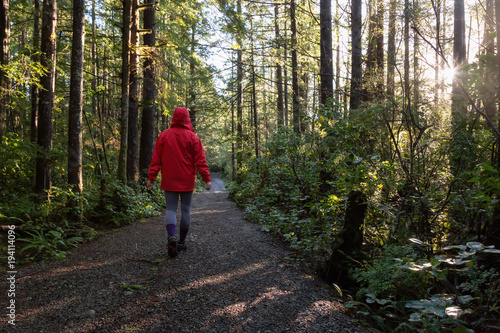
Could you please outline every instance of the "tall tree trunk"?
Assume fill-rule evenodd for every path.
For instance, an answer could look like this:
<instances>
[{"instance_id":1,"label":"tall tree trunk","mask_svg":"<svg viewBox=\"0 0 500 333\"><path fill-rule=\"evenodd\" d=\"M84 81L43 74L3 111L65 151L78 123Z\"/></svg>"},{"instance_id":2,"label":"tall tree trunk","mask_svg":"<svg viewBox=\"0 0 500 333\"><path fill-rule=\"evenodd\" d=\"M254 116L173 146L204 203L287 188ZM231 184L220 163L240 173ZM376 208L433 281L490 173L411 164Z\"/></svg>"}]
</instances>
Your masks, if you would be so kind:
<instances>
[{"instance_id":1,"label":"tall tree trunk","mask_svg":"<svg viewBox=\"0 0 500 333\"><path fill-rule=\"evenodd\" d=\"M51 158L53 127L53 113L55 82L56 54L56 44L57 4L56 0L44 0L43 5L41 45L41 64L46 71L41 75L40 82L41 84L38 121L37 142L40 147L40 151L37 155L36 168L36 172L35 193L39 194L41 198L47 200L48 196L42 194L51 188Z\"/></svg>"},{"instance_id":2,"label":"tall tree trunk","mask_svg":"<svg viewBox=\"0 0 500 333\"><path fill-rule=\"evenodd\" d=\"M255 56L254 39L253 18L250 22L250 32L251 54L251 64L252 74L251 78L252 86L252 104L251 102L252 107L254 134L254 145L255 157L258 158L259 156L259 135L258 124L257 101L256 84L255 61Z\"/></svg>"},{"instance_id":3,"label":"tall tree trunk","mask_svg":"<svg viewBox=\"0 0 500 333\"><path fill-rule=\"evenodd\" d=\"M463 82L464 77L463 68L462 68L465 63L466 57L465 32L465 19L464 0L454 0L454 35L453 58L454 68L456 68L457 73L455 76L452 91L452 120L455 125L461 125L465 119L466 115L466 106L464 103L464 99L459 84Z\"/></svg>"},{"instance_id":4,"label":"tall tree trunk","mask_svg":"<svg viewBox=\"0 0 500 333\"><path fill-rule=\"evenodd\" d=\"M320 3L320 68L321 86L320 103L324 105L327 103L327 100L333 97L333 62L332 39L332 23L331 0L321 0Z\"/></svg>"},{"instance_id":5,"label":"tall tree trunk","mask_svg":"<svg viewBox=\"0 0 500 333\"><path fill-rule=\"evenodd\" d=\"M9 0L2 0L2 6L0 9L0 38L2 45L0 52L0 64L4 66L8 65L9 61L10 28ZM7 73L4 70L0 70L0 143L2 142L5 125L5 117L7 112L9 93L10 95L10 80Z\"/></svg>"},{"instance_id":6,"label":"tall tree trunk","mask_svg":"<svg viewBox=\"0 0 500 333\"><path fill-rule=\"evenodd\" d=\"M96 0L92 0L92 11L91 15L92 21L91 25L92 29L91 53L92 73L91 87L93 92L92 97L91 105L92 105L93 114L97 114L98 103L97 82L98 75L97 52L97 46L96 23L96 15L95 11L96 7L95 5Z\"/></svg>"},{"instance_id":7,"label":"tall tree trunk","mask_svg":"<svg viewBox=\"0 0 500 333\"><path fill-rule=\"evenodd\" d=\"M340 105L340 91L341 93L340 84L340 74L341 70L340 65L340 33L339 24L336 24L336 60L335 81L335 98L337 106L337 110L338 109L338 105ZM336 12L335 11L336 20L338 23L339 17L339 7L338 0L335 0L335 4Z\"/></svg>"},{"instance_id":8,"label":"tall tree trunk","mask_svg":"<svg viewBox=\"0 0 500 333\"><path fill-rule=\"evenodd\" d=\"M283 84L284 86L284 124L285 126L289 126L289 103L288 96L289 98L288 89L288 69L287 71L288 66L284 66L283 72L284 80ZM286 64L288 63L288 44L286 41L284 44L283 63ZM283 39L287 40L287 29L285 29L285 38Z\"/></svg>"},{"instance_id":9,"label":"tall tree trunk","mask_svg":"<svg viewBox=\"0 0 500 333\"><path fill-rule=\"evenodd\" d=\"M189 91L190 98L189 102L190 112L190 117L193 128L196 130L197 121L196 116L197 109L196 108L196 83L197 81L195 77L196 75L196 61L195 54L196 38L195 40L196 32L196 22L192 23L191 40L191 56L189 61L190 69L190 88L189 86L190 92Z\"/></svg>"},{"instance_id":10,"label":"tall tree trunk","mask_svg":"<svg viewBox=\"0 0 500 333\"><path fill-rule=\"evenodd\" d=\"M297 37L296 14L296 5L295 0L291 0L290 5L291 31L291 46L292 68L292 103L293 125L293 129L295 133L300 134L300 110L299 93L298 71L297 48Z\"/></svg>"},{"instance_id":11,"label":"tall tree trunk","mask_svg":"<svg viewBox=\"0 0 500 333\"><path fill-rule=\"evenodd\" d=\"M147 0L146 3L151 4L148 8L144 10L144 29L151 29L151 34L144 34L144 45L148 47L147 56L144 61L143 68L143 100L142 105L143 109L141 134L140 155L140 170L148 169L152 156L154 145L154 139L155 117L156 109L155 100L156 96L155 77L155 71L154 54L156 25L155 20L155 8L154 6L155 0Z\"/></svg>"},{"instance_id":12,"label":"tall tree trunk","mask_svg":"<svg viewBox=\"0 0 500 333\"><path fill-rule=\"evenodd\" d=\"M403 94L404 102L403 100L405 110L405 114L408 114L408 108L410 104L410 43L410 35L409 31L410 21L410 4L409 0L405 0L404 7L404 76L403 81L404 79L404 85L403 83L404 89Z\"/></svg>"},{"instance_id":13,"label":"tall tree trunk","mask_svg":"<svg viewBox=\"0 0 500 333\"><path fill-rule=\"evenodd\" d=\"M106 108L105 101L105 94L102 94L101 100L99 100L100 93L97 92L99 74L98 69L101 68L98 57L97 48L96 16L96 0L92 0L91 10L92 24L91 60L92 66L92 76L91 85L93 93L92 96L92 108L93 114L97 115L99 120L99 136L107 172L109 174L111 173L107 155L106 142L104 132L105 125L104 124L103 114ZM101 159L98 156L98 171L100 179L100 188L103 193L105 190L105 180L103 175L103 171ZM106 71L102 70L103 76L103 84L107 87L107 82L104 72ZM97 145L95 145L95 141L93 141L96 155L98 155ZM91 132L90 128L90 124L88 124L89 128L89 132Z\"/></svg>"},{"instance_id":14,"label":"tall tree trunk","mask_svg":"<svg viewBox=\"0 0 500 333\"><path fill-rule=\"evenodd\" d=\"M414 76L413 89L413 107L415 112L417 112L420 104L420 67L419 63L420 51L420 40L418 35L414 32L414 39L413 37L414 42L413 51L414 58L413 67L414 68L413 72ZM412 19L414 28L419 29L420 23L419 25L420 16L419 18L420 6L418 0L414 0L413 9L413 17Z\"/></svg>"},{"instance_id":15,"label":"tall tree trunk","mask_svg":"<svg viewBox=\"0 0 500 333\"><path fill-rule=\"evenodd\" d=\"M351 82L350 95L350 109L352 110L360 107L362 100L362 54L361 41L362 19L362 9L361 0L352 0L351 17L351 34L352 52L351 50L352 58Z\"/></svg>"},{"instance_id":16,"label":"tall tree trunk","mask_svg":"<svg viewBox=\"0 0 500 333\"><path fill-rule=\"evenodd\" d=\"M275 14L275 19L274 23L275 25L276 47L276 56L275 60L276 66L276 75L277 97L277 124L278 128L284 126L285 122L284 117L283 82L281 61L281 48L282 42L280 33L279 20L279 5L275 4L274 8Z\"/></svg>"},{"instance_id":17,"label":"tall tree trunk","mask_svg":"<svg viewBox=\"0 0 500 333\"><path fill-rule=\"evenodd\" d=\"M127 180L126 166L127 162L128 126L129 114L129 94L130 72L129 66L130 64L130 51L129 45L130 41L131 9L132 9L131 0L124 0L122 27L122 77L121 90L122 88L121 97L121 119L120 136L121 134L117 177L122 183L126 184Z\"/></svg>"},{"instance_id":18,"label":"tall tree trunk","mask_svg":"<svg viewBox=\"0 0 500 333\"><path fill-rule=\"evenodd\" d=\"M299 100L299 133L305 133L308 127L307 118L306 112L308 104L309 82L309 78L307 65L305 62L301 64L301 73L299 85L299 94L298 92Z\"/></svg>"},{"instance_id":19,"label":"tall tree trunk","mask_svg":"<svg viewBox=\"0 0 500 333\"><path fill-rule=\"evenodd\" d=\"M376 44L377 40L375 35L376 17L375 0L373 0L368 2L368 43L366 59L366 69L364 73L363 84L363 101L371 101L374 96L374 83L376 75L375 71L376 67Z\"/></svg>"},{"instance_id":20,"label":"tall tree trunk","mask_svg":"<svg viewBox=\"0 0 500 333\"><path fill-rule=\"evenodd\" d=\"M452 126L456 129L453 133L452 144L452 171L457 175L465 166L465 154L467 138L466 130L467 126L466 120L467 116L467 105L466 100L461 90L460 85L464 83L465 79L465 73L463 67L465 65L466 57L465 32L465 19L464 0L454 0L454 35L453 58L453 63L456 73L453 79L452 90Z\"/></svg>"},{"instance_id":21,"label":"tall tree trunk","mask_svg":"<svg viewBox=\"0 0 500 333\"><path fill-rule=\"evenodd\" d=\"M385 92L383 92L384 86L384 45L384 15L385 9L384 4L382 0L378 0L377 3L376 28L375 34L376 42L376 92L377 98L381 98Z\"/></svg>"},{"instance_id":22,"label":"tall tree trunk","mask_svg":"<svg viewBox=\"0 0 500 333\"><path fill-rule=\"evenodd\" d=\"M31 142L36 143L37 139L38 97L39 93L38 89L38 85L35 83L31 83L30 91L31 99L31 115L30 138ZM40 0L34 0L34 9L33 16L34 14L33 33L33 47L34 49L31 56L33 63L39 62L39 54L37 51L40 47Z\"/></svg>"},{"instance_id":23,"label":"tall tree trunk","mask_svg":"<svg viewBox=\"0 0 500 333\"><path fill-rule=\"evenodd\" d=\"M432 1L433 9L435 14L436 20L436 42L435 47L437 51L435 55L435 66L434 99L434 106L438 108L439 99L440 93L439 95L440 81L440 61L441 41L440 43L441 35L441 0Z\"/></svg>"},{"instance_id":24,"label":"tall tree trunk","mask_svg":"<svg viewBox=\"0 0 500 333\"><path fill-rule=\"evenodd\" d=\"M492 220L491 225L488 231L487 240L487 245L494 245L498 250L500 247L500 200L498 200L497 206L494 211L494 215ZM496 34L497 62L497 105L498 109L497 113L500 113L500 34L498 33ZM495 21L496 31L499 32L500 30L500 0L495 0ZM497 149L496 154L497 161L492 161L497 163L497 170L500 170L500 145L497 141ZM500 127L500 119L498 123Z\"/></svg>"},{"instance_id":25,"label":"tall tree trunk","mask_svg":"<svg viewBox=\"0 0 500 333\"><path fill-rule=\"evenodd\" d=\"M390 0L389 19L388 43L387 58L387 97L394 97L395 81L396 55L396 8L397 0Z\"/></svg>"},{"instance_id":26,"label":"tall tree trunk","mask_svg":"<svg viewBox=\"0 0 500 333\"><path fill-rule=\"evenodd\" d=\"M236 165L236 142L235 137L236 139L235 126L235 100L231 98L231 157L232 175L232 179L233 181L237 180ZM234 76L234 66L231 66L231 77L233 80ZM234 51L231 56L232 63L234 63ZM234 87L231 88L234 89Z\"/></svg>"},{"instance_id":27,"label":"tall tree trunk","mask_svg":"<svg viewBox=\"0 0 500 333\"><path fill-rule=\"evenodd\" d=\"M83 188L82 177L82 121L83 99L83 77L84 55L85 23L85 0L73 0L73 28L70 85L69 111L68 128L68 184L73 185L73 191L81 193Z\"/></svg>"},{"instance_id":28,"label":"tall tree trunk","mask_svg":"<svg viewBox=\"0 0 500 333\"><path fill-rule=\"evenodd\" d=\"M236 132L237 130L236 139L236 156L237 182L240 183L241 181L242 162L243 154L243 129L242 125L243 119L242 100L243 96L243 90L242 86L243 76L242 48L242 35L243 33L240 29L237 33L237 77L237 99ZM241 6L241 0L237 0L237 10L238 18L241 18L242 9Z\"/></svg>"},{"instance_id":29,"label":"tall tree trunk","mask_svg":"<svg viewBox=\"0 0 500 333\"><path fill-rule=\"evenodd\" d=\"M494 86L490 84L495 80L495 73L490 70L490 64L485 61L480 61L485 82L480 89L480 94L483 101L484 109L489 118L492 119L496 116L496 107L495 102L496 92ZM494 57L494 38L491 38L495 31L494 20L493 22L492 14L494 10L493 0L487 0L486 3L485 28L483 39L484 50L484 54L488 55L487 59Z\"/></svg>"},{"instance_id":30,"label":"tall tree trunk","mask_svg":"<svg viewBox=\"0 0 500 333\"><path fill-rule=\"evenodd\" d=\"M253 56L252 54L252 101L253 115L254 137L255 156L259 158L259 136L258 121L257 104L256 87L255 66Z\"/></svg>"},{"instance_id":31,"label":"tall tree trunk","mask_svg":"<svg viewBox=\"0 0 500 333\"><path fill-rule=\"evenodd\" d=\"M129 182L137 182L139 178L139 100L138 63L138 27L139 21L138 0L132 0L130 42L130 69L129 102L129 113L127 153L127 178Z\"/></svg>"}]
</instances>

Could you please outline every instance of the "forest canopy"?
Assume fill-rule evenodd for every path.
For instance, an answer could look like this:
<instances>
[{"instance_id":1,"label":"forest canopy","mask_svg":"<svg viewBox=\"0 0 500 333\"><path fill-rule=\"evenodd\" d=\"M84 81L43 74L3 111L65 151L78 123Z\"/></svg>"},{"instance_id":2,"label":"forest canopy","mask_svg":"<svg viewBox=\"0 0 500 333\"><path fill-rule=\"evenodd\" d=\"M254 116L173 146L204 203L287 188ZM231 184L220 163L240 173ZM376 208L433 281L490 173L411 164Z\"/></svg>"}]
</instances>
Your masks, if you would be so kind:
<instances>
[{"instance_id":1,"label":"forest canopy","mask_svg":"<svg viewBox=\"0 0 500 333\"><path fill-rule=\"evenodd\" d=\"M247 219L261 224L263 230L283 239L297 252L289 260L312 268L346 298L348 305L377 330L483 330L499 328L500 171L500 51L500 2L491 0L349 0L297 0L279 1L213 0L164 1L66 0L4 0L0 13L0 224L14 225L23 242L23 261L64 259L69 249L96 236L99 230L118 226L161 213L164 205L160 188L147 191L145 182L155 140L168 127L174 107L188 106L195 131L204 144L211 170L225 179L231 199L244 209Z\"/></svg>"}]
</instances>

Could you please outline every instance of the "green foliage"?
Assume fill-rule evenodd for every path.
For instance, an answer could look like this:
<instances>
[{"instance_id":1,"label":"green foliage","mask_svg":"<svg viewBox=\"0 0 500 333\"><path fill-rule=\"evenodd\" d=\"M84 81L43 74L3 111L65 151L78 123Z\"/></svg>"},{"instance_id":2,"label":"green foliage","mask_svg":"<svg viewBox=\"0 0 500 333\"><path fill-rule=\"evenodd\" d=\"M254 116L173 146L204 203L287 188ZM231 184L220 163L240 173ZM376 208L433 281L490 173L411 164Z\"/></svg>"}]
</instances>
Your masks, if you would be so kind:
<instances>
[{"instance_id":1,"label":"green foliage","mask_svg":"<svg viewBox=\"0 0 500 333\"><path fill-rule=\"evenodd\" d=\"M93 227L112 226L119 226L141 218L158 214L163 206L163 192L157 186L151 191L147 191L144 185L134 189L111 179L104 179L104 192L95 185L98 180L93 169L85 169L85 184L88 186L83 193L72 192L72 186L66 185L66 168L63 147L55 148L52 153L53 166L52 171L54 185L48 192L48 200L35 205L36 196L32 191L36 150L36 146L14 134L8 133L3 139L0 149L1 154L0 165L0 221L4 224L16 224L21 231L19 241L22 245L21 252L30 260L46 259L50 258L65 259L68 250L85 240L92 238L97 234Z\"/></svg>"},{"instance_id":2,"label":"green foliage","mask_svg":"<svg viewBox=\"0 0 500 333\"><path fill-rule=\"evenodd\" d=\"M404 299L412 298L421 295L426 289L425 282L425 278L422 273L408 274L408 270L404 265L405 261L415 260L417 256L410 245L405 246L387 245L380 252L376 259L363 269L358 269L353 272L353 278L358 281L361 288L357 294L362 294L373 295L378 298L383 299L387 298Z\"/></svg>"},{"instance_id":3,"label":"green foliage","mask_svg":"<svg viewBox=\"0 0 500 333\"><path fill-rule=\"evenodd\" d=\"M116 180L111 180L106 184L106 188L104 192L93 193L89 211L89 219L97 223L101 223L119 226L130 223L138 219L155 215L159 213L164 204L162 198L162 192L159 186L155 186L151 191L145 191L144 187L139 191Z\"/></svg>"},{"instance_id":4,"label":"green foliage","mask_svg":"<svg viewBox=\"0 0 500 333\"><path fill-rule=\"evenodd\" d=\"M277 132L267 140L260 157L247 160L239 183L233 183L229 188L232 198L245 209L246 218L262 224L262 229L281 236L299 251L299 256L320 264L331 252L331 245L343 224L347 193L352 190L360 190L369 197L367 217L364 224L365 250L372 254L372 260L365 262L362 269L351 270L351 278L358 283L357 296L348 305L366 314L369 321L382 331L467 331L487 322L498 313L493 300L497 300L498 275L496 270L477 265L478 258L493 250L470 241L455 257L442 245L453 240L474 239L473 228L491 219L498 204L498 171L488 163L482 163L474 170L453 176L449 168L450 139L434 129L417 133L415 128L400 127L399 133L382 131L388 106L381 103L345 119L336 114L326 112L319 117L320 129L297 135L286 129ZM480 161L481 151L471 146L469 141L468 149L462 149L469 163ZM487 144L490 136L483 131L475 131L473 140ZM413 245L398 246L410 237L420 237L424 240L411 238ZM463 214L468 218L465 230ZM487 313L486 319L480 319L480 315ZM432 127L430 122L419 125Z\"/></svg>"},{"instance_id":5,"label":"green foliage","mask_svg":"<svg viewBox=\"0 0 500 333\"><path fill-rule=\"evenodd\" d=\"M319 256L329 249L329 238L332 234L332 230L337 227L337 220L334 216L334 211L342 205L342 200L333 195L325 199L319 199L318 195L320 183L319 176L321 169L317 156L318 152L312 142L319 138L312 136L302 139L287 129L276 133L272 140L267 141L265 150L274 154L264 152L261 157L248 162L248 171L242 175L241 185L232 184L229 188L232 198L240 205L245 207L245 214L250 220L258 222L262 225L263 230L282 235L292 246L312 256Z\"/></svg>"},{"instance_id":6,"label":"green foliage","mask_svg":"<svg viewBox=\"0 0 500 333\"><path fill-rule=\"evenodd\" d=\"M28 259L33 260L41 255L44 259L53 258L61 260L66 258L66 250L76 246L83 241L83 237L68 235L67 231L51 222L46 222L44 223L38 223L35 225L32 223L27 223L23 225L23 229L27 229L26 234L31 237L18 238L18 241L26 243L26 245L19 251L22 253L30 249L34 250Z\"/></svg>"},{"instance_id":7,"label":"green foliage","mask_svg":"<svg viewBox=\"0 0 500 333\"><path fill-rule=\"evenodd\" d=\"M500 274L493 269L487 269L477 263L480 256L486 254L499 255L500 251L476 242L471 242L464 245L444 247L444 252L429 259L417 248L408 246L388 245L382 248L381 253L369 264L353 272L353 276L362 287L357 294L357 301L350 301L347 307L361 310L360 314L366 314L368 322L373 318L378 318L376 322L381 330L442 332L444 330L476 328L479 324L486 325L487 320L498 316L498 309L490 307L497 302L500 296L496 286L499 281ZM424 243L414 239L412 243L420 245ZM458 286L453 287L454 278L459 281ZM455 254L448 252L458 250Z\"/></svg>"}]
</instances>

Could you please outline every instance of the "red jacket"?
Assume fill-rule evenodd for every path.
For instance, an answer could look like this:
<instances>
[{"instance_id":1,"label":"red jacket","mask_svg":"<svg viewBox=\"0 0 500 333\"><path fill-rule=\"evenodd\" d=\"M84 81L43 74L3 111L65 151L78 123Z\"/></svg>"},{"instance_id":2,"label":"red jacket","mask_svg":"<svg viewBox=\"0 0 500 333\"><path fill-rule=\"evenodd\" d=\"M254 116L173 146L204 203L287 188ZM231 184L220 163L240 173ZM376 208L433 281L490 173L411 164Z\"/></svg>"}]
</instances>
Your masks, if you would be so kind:
<instances>
[{"instance_id":1,"label":"red jacket","mask_svg":"<svg viewBox=\"0 0 500 333\"><path fill-rule=\"evenodd\" d=\"M193 191L195 187L196 170L199 172L204 182L210 182L210 176L204 150L201 141L194 132L191 122L188 109L187 108L177 107L174 111L170 128L161 133L156 142L153 153L152 159L148 173L148 180L155 181L159 171L162 173L161 188L166 191L185 192Z\"/></svg>"}]
</instances>

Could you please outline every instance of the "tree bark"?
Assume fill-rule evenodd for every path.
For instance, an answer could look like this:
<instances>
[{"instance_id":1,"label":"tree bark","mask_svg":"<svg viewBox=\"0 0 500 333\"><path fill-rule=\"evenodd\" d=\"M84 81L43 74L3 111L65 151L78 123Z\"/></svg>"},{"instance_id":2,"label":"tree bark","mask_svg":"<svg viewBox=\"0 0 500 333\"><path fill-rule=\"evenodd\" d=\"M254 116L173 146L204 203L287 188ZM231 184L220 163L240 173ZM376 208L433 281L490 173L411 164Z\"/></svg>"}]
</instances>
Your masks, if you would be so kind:
<instances>
[{"instance_id":1,"label":"tree bark","mask_svg":"<svg viewBox=\"0 0 500 333\"><path fill-rule=\"evenodd\" d=\"M396 8L397 0L390 0L389 19L388 43L387 58L387 97L394 97L395 81L396 55Z\"/></svg>"},{"instance_id":2,"label":"tree bark","mask_svg":"<svg viewBox=\"0 0 500 333\"><path fill-rule=\"evenodd\" d=\"M384 72L384 15L385 9L384 4L382 0L378 0L377 3L376 28L375 34L376 42L376 92L377 98L381 98L383 96L384 82L383 76Z\"/></svg>"},{"instance_id":3,"label":"tree bark","mask_svg":"<svg viewBox=\"0 0 500 333\"><path fill-rule=\"evenodd\" d=\"M278 128L284 126L285 122L284 116L283 83L282 71L281 60L281 44L282 44L280 32L279 21L279 5L275 4L274 8L275 14L275 22L276 50L276 61L275 59L276 67L276 77L277 99L277 124Z\"/></svg>"},{"instance_id":4,"label":"tree bark","mask_svg":"<svg viewBox=\"0 0 500 333\"><path fill-rule=\"evenodd\" d=\"M406 115L410 111L408 110L410 103L410 42L410 35L409 31L410 21L410 4L409 0L405 0L404 7L404 79L403 77L404 82L403 101L405 112Z\"/></svg>"},{"instance_id":5,"label":"tree bark","mask_svg":"<svg viewBox=\"0 0 500 333\"><path fill-rule=\"evenodd\" d=\"M242 162L243 154L243 129L242 125L243 119L242 103L243 93L242 83L243 79L243 73L242 50L242 31L237 31L237 75L237 93L236 128L236 156L237 182L240 183L241 181ZM241 0L237 0L237 9L238 19L241 18L242 9L241 6Z\"/></svg>"},{"instance_id":6,"label":"tree bark","mask_svg":"<svg viewBox=\"0 0 500 333\"><path fill-rule=\"evenodd\" d=\"M491 120L496 116L496 107L495 103L496 93L494 85L489 84L495 80L495 73L490 70L490 64L485 61L480 61L481 70L482 70L485 83L479 89L485 112ZM495 33L495 29L494 22L491 16L494 10L493 0L486 0L485 28L483 39L484 51L483 49L484 54L488 55L493 58L495 45L494 40L495 39L490 37Z\"/></svg>"},{"instance_id":7,"label":"tree bark","mask_svg":"<svg viewBox=\"0 0 500 333\"><path fill-rule=\"evenodd\" d=\"M420 51L420 40L418 35L414 32L414 37L413 54L414 58L413 65L413 73L414 77L413 84L413 108L414 112L418 112L418 110L420 103L420 67L419 63ZM420 5L418 0L414 0L413 7L413 18L412 16L413 27L419 30L420 22L419 12L420 10Z\"/></svg>"},{"instance_id":8,"label":"tree bark","mask_svg":"<svg viewBox=\"0 0 500 333\"><path fill-rule=\"evenodd\" d=\"M338 110L339 106L341 102L340 93L341 93L340 82L340 74L341 70L340 65L340 33L339 24L336 24L336 50L335 83L335 93L336 109ZM335 11L336 21L340 20L339 19L339 5L338 0L336 0L335 4L336 12Z\"/></svg>"},{"instance_id":9,"label":"tree bark","mask_svg":"<svg viewBox=\"0 0 500 333\"><path fill-rule=\"evenodd\" d=\"M31 142L36 143L37 139L37 132L38 104L38 96L39 94L38 85L34 83L31 83L30 91L31 99L31 110L30 133L30 138ZM34 10L33 14L34 18L33 29L33 47L34 49L31 56L33 63L39 62L39 56L37 51L40 47L40 0L34 0Z\"/></svg>"},{"instance_id":10,"label":"tree bark","mask_svg":"<svg viewBox=\"0 0 500 333\"><path fill-rule=\"evenodd\" d=\"M493 245L498 249L500 248L500 201L497 195L498 202L494 211L494 215L489 228L487 236L486 244ZM500 34L496 33L497 59L497 103L498 113L500 113ZM499 32L500 30L500 0L495 0L495 19L496 31ZM496 154L496 161L492 161L497 164L497 170L500 170L500 145L497 141ZM500 119L498 123L500 127Z\"/></svg>"},{"instance_id":11,"label":"tree bark","mask_svg":"<svg viewBox=\"0 0 500 333\"><path fill-rule=\"evenodd\" d=\"M197 82L196 75L196 60L194 56L195 55L196 35L196 22L192 23L191 40L191 56L189 61L190 69L190 94L189 92L190 98L189 103L190 117L192 125L196 132L196 127L197 123L196 114L197 111L196 106L196 80Z\"/></svg>"},{"instance_id":12,"label":"tree bark","mask_svg":"<svg viewBox=\"0 0 500 333\"><path fill-rule=\"evenodd\" d=\"M320 104L325 105L329 99L333 97L333 62L332 39L332 23L331 0L321 0L320 3L320 69L321 85Z\"/></svg>"},{"instance_id":13,"label":"tree bark","mask_svg":"<svg viewBox=\"0 0 500 333\"><path fill-rule=\"evenodd\" d=\"M68 184L73 185L73 191L81 193L83 188L82 177L82 121L83 99L83 82L84 50L85 28L85 0L73 0L73 31L72 44L71 67L68 129Z\"/></svg>"},{"instance_id":14,"label":"tree bark","mask_svg":"<svg viewBox=\"0 0 500 333\"><path fill-rule=\"evenodd\" d=\"M433 9L435 14L436 20L436 42L435 47L437 51L435 55L435 67L434 98L434 107L438 107L440 93L439 95L440 83L439 84L440 79L440 56L439 52L441 48L441 41L440 43L441 35L441 0L432 1Z\"/></svg>"},{"instance_id":15,"label":"tree bark","mask_svg":"<svg viewBox=\"0 0 500 333\"><path fill-rule=\"evenodd\" d=\"M455 125L465 125L463 122L466 116L466 108L465 101L458 83L463 83L464 77L463 69L462 68L465 63L466 57L465 30L465 19L464 0L454 0L454 34L453 57L454 68L456 68L456 74L453 81L452 94L452 120Z\"/></svg>"},{"instance_id":16,"label":"tree bark","mask_svg":"<svg viewBox=\"0 0 500 333\"><path fill-rule=\"evenodd\" d=\"M366 59L366 68L364 73L363 84L363 101L372 101L374 94L374 83L376 75L375 71L376 67L376 44L377 40L375 35L376 17L375 13L376 11L375 5L375 1L368 1L368 43Z\"/></svg>"},{"instance_id":17,"label":"tree bark","mask_svg":"<svg viewBox=\"0 0 500 333\"><path fill-rule=\"evenodd\" d=\"M2 5L0 9L0 38L2 45L0 49L0 63L4 66L8 65L9 61L10 30L9 0L2 0ZM7 73L3 70L0 70L0 143L2 142L4 133L5 123L5 117L7 112L8 102L10 91L10 80Z\"/></svg>"},{"instance_id":18,"label":"tree bark","mask_svg":"<svg viewBox=\"0 0 500 333\"><path fill-rule=\"evenodd\" d=\"M139 177L139 100L138 63L138 27L139 21L138 0L132 0L130 42L130 66L129 105L129 113L127 153L127 177L128 181L134 183L138 181Z\"/></svg>"},{"instance_id":19,"label":"tree bark","mask_svg":"<svg viewBox=\"0 0 500 333\"><path fill-rule=\"evenodd\" d=\"M289 103L288 96L289 98L288 87L288 69L287 71L288 66L284 66L283 71L284 82L283 83L284 89L283 87L284 93L284 126L289 126ZM285 64L289 63L288 62L288 43L284 43L283 62ZM287 40L287 29L285 29L285 40Z\"/></svg>"},{"instance_id":20,"label":"tree bark","mask_svg":"<svg viewBox=\"0 0 500 333\"><path fill-rule=\"evenodd\" d=\"M126 184L127 180L126 166L127 162L128 126L129 126L129 94L130 72L129 66L130 64L130 50L129 46L130 42L131 8L132 10L131 0L124 0L122 26L122 76L121 91L121 119L120 136L121 134L117 177L122 183Z\"/></svg>"},{"instance_id":21,"label":"tree bark","mask_svg":"<svg viewBox=\"0 0 500 333\"><path fill-rule=\"evenodd\" d=\"M465 166L468 140L467 125L467 101L462 91L460 86L465 83L465 73L463 67L466 61L465 26L465 19L464 0L454 0L454 34L453 57L453 63L455 70L452 86L452 107L451 111L452 125L456 131L453 131L451 156L452 164L452 172L457 176Z\"/></svg>"},{"instance_id":22,"label":"tree bark","mask_svg":"<svg viewBox=\"0 0 500 333\"><path fill-rule=\"evenodd\" d=\"M155 6L151 6L144 10L144 29L151 29L151 34L144 34L144 45L148 47L148 54L144 61L143 68L143 87L142 96L143 100L142 104L143 112L142 116L140 152L140 170L148 169L150 164L154 147L154 134L156 107L155 100L156 96L155 75L155 69L154 54L156 26L155 19ZM147 4L154 4L156 0L147 0Z\"/></svg>"},{"instance_id":23,"label":"tree bark","mask_svg":"<svg viewBox=\"0 0 500 333\"><path fill-rule=\"evenodd\" d=\"M45 71L41 76L40 81L42 88L40 92L37 139L37 142L40 147L40 151L37 155L36 170L35 193L39 194L41 199L48 199L47 194L43 195L44 191L48 191L51 187L51 158L53 127L53 113L55 82L56 54L56 44L57 4L57 0L44 0L43 5L42 27L41 42L41 64Z\"/></svg>"},{"instance_id":24,"label":"tree bark","mask_svg":"<svg viewBox=\"0 0 500 333\"><path fill-rule=\"evenodd\" d=\"M256 84L255 61L254 39L253 36L253 19L251 22L251 62L252 74L251 78L252 86L252 109L253 117L254 137L254 141L255 157L258 158L259 156L259 137L258 122L257 101Z\"/></svg>"},{"instance_id":25,"label":"tree bark","mask_svg":"<svg viewBox=\"0 0 500 333\"><path fill-rule=\"evenodd\" d=\"M301 130L300 125L300 108L299 93L298 71L297 48L297 34L296 11L296 5L295 0L291 0L290 3L291 32L291 47L292 69L292 115L293 129L295 133L300 134Z\"/></svg>"},{"instance_id":26,"label":"tree bark","mask_svg":"<svg viewBox=\"0 0 500 333\"><path fill-rule=\"evenodd\" d=\"M352 56L352 60L350 98L350 110L358 109L361 105L362 99L362 54L361 41L362 19L362 9L361 0L352 0L351 17L351 40L352 48L351 52Z\"/></svg>"},{"instance_id":27,"label":"tree bark","mask_svg":"<svg viewBox=\"0 0 500 333\"><path fill-rule=\"evenodd\" d=\"M359 262L363 259L362 247L363 241L363 228L367 207L367 198L361 191L353 191L349 193L343 227L332 246L332 252L325 266L320 273L326 281L341 284L344 288L348 288L354 284L349 275L349 270L357 266Z\"/></svg>"}]
</instances>

